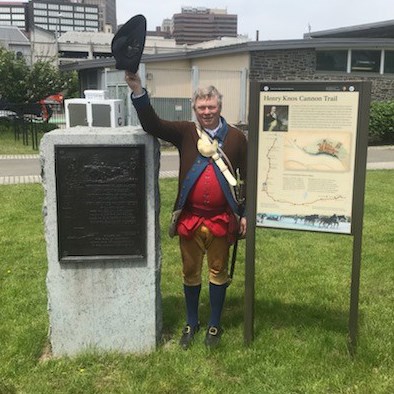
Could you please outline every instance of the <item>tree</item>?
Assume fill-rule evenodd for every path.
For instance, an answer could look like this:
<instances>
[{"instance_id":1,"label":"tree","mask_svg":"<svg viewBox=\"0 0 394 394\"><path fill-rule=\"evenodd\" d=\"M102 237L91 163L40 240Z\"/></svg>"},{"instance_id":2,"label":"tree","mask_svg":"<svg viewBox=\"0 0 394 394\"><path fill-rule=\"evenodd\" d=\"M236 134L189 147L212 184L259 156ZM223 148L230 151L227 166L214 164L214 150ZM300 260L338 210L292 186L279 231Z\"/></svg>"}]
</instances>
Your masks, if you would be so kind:
<instances>
[{"instance_id":1,"label":"tree","mask_svg":"<svg viewBox=\"0 0 394 394\"><path fill-rule=\"evenodd\" d=\"M0 48L0 98L11 103L34 103L50 95L56 94L60 92L65 92L67 97L74 97L78 91L78 81L76 73L63 73L49 61L39 61L29 68L24 58L18 59L13 52Z\"/></svg>"},{"instance_id":2,"label":"tree","mask_svg":"<svg viewBox=\"0 0 394 394\"><path fill-rule=\"evenodd\" d=\"M27 101L32 102L36 102L43 98L47 97L48 95L56 93L62 90L63 87L61 82L58 77L58 73L57 72L52 65L44 61L38 61L32 66L27 82Z\"/></svg>"},{"instance_id":3,"label":"tree","mask_svg":"<svg viewBox=\"0 0 394 394\"><path fill-rule=\"evenodd\" d=\"M28 67L24 58L16 58L15 54L0 47L0 98L5 101L19 103L25 101L26 91L26 79L29 73Z\"/></svg>"}]
</instances>

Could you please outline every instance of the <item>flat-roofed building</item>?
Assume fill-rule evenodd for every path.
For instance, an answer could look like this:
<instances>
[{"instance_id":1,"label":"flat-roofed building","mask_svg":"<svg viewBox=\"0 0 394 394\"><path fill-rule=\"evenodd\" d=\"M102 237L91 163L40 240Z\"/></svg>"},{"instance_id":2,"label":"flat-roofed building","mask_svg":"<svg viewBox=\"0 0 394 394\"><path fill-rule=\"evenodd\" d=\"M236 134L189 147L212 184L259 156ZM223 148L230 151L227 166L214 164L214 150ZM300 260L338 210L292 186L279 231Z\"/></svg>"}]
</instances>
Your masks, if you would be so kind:
<instances>
[{"instance_id":1,"label":"flat-roofed building","mask_svg":"<svg viewBox=\"0 0 394 394\"><path fill-rule=\"evenodd\" d=\"M0 2L0 26L16 26L22 30L26 30L26 18L25 3L21 2Z\"/></svg>"},{"instance_id":2,"label":"flat-roofed building","mask_svg":"<svg viewBox=\"0 0 394 394\"><path fill-rule=\"evenodd\" d=\"M27 64L31 64L31 47L30 43L28 39L20 28L16 26L0 26L0 46L11 52L14 52L17 58L25 58Z\"/></svg>"},{"instance_id":3,"label":"flat-roofed building","mask_svg":"<svg viewBox=\"0 0 394 394\"><path fill-rule=\"evenodd\" d=\"M211 9L203 7L182 7L182 12L173 15L173 36L178 44L193 44L216 39L223 37L237 37L237 15L233 14L228 14L226 9Z\"/></svg>"},{"instance_id":4,"label":"flat-roofed building","mask_svg":"<svg viewBox=\"0 0 394 394\"><path fill-rule=\"evenodd\" d=\"M116 4L116 0L79 0L78 2L82 4L89 5L96 5L99 10L99 30L107 33L116 32L117 28Z\"/></svg>"},{"instance_id":5,"label":"flat-roofed building","mask_svg":"<svg viewBox=\"0 0 394 394\"><path fill-rule=\"evenodd\" d=\"M53 32L59 35L68 31L88 31L99 32L99 10L97 5L85 5L62 0L32 0L27 4L28 30L32 29L33 26L37 26L48 31Z\"/></svg>"}]
</instances>

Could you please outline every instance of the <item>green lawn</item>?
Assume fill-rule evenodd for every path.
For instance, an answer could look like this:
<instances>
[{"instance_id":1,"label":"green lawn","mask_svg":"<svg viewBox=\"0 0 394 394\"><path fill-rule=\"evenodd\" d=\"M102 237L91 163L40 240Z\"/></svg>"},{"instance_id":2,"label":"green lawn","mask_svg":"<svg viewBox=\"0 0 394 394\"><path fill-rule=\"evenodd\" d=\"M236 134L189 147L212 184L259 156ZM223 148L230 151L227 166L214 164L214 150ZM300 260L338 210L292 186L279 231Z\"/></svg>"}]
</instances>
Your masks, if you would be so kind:
<instances>
[{"instance_id":1,"label":"green lawn","mask_svg":"<svg viewBox=\"0 0 394 394\"><path fill-rule=\"evenodd\" d=\"M204 332L199 333L195 345L188 351L181 350L177 343L183 323L183 298L180 274L180 263L177 240L170 240L167 235L168 220L177 182L172 179L161 180L162 267L163 325L163 340L155 353L143 355L124 355L113 353L86 353L74 358L51 359L46 357L48 322L45 280L46 262L41 210L43 193L40 185L0 186L2 208L0 218L0 344L0 393L26 393L30 394L63 393L291 393L394 393L394 234L393 230L394 208L394 171L368 171L367 176L360 296L359 342L355 358L350 357L346 344L348 319L352 245L352 237L338 235L262 229L256 230L256 284L255 341L247 348L243 342L243 299L244 265L241 260L236 267L235 279L229 290L223 318L225 331L220 348L213 352L207 351L203 344ZM208 294L206 285L202 291L201 320L205 324L208 314ZM244 253L244 241L239 252Z\"/></svg>"},{"instance_id":2,"label":"green lawn","mask_svg":"<svg viewBox=\"0 0 394 394\"><path fill-rule=\"evenodd\" d=\"M33 149L32 139L31 132L27 132L27 141L24 142L21 134L15 138L15 134L13 129L9 127L5 127L4 125L0 124L0 155L6 155L29 154L39 154L38 149ZM40 141L45 132L39 131L37 134L38 141Z\"/></svg>"}]
</instances>

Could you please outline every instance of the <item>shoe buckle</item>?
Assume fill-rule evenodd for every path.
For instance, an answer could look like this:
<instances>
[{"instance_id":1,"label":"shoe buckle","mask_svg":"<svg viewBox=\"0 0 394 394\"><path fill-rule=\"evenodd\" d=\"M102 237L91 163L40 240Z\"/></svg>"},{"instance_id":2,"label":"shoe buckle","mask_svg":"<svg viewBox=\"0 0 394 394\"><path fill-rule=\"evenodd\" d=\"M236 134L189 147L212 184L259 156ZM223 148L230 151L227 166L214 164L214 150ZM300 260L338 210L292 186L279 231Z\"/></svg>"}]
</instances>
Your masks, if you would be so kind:
<instances>
[{"instance_id":1,"label":"shoe buckle","mask_svg":"<svg viewBox=\"0 0 394 394\"><path fill-rule=\"evenodd\" d=\"M184 334L189 334L191 331L191 327L192 326L188 325L184 328Z\"/></svg>"},{"instance_id":2,"label":"shoe buckle","mask_svg":"<svg viewBox=\"0 0 394 394\"><path fill-rule=\"evenodd\" d=\"M208 331L210 335L216 336L218 333L218 328L214 327L210 327Z\"/></svg>"}]
</instances>

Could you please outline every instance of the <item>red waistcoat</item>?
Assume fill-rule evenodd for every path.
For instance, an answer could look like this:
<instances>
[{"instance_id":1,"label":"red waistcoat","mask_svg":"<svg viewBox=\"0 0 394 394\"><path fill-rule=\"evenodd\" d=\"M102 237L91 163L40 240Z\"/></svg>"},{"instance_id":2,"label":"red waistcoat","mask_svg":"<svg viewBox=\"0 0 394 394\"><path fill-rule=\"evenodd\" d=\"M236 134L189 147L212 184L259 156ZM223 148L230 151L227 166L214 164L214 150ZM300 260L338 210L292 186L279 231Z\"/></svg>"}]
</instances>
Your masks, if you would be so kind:
<instances>
[{"instance_id":1,"label":"red waistcoat","mask_svg":"<svg viewBox=\"0 0 394 394\"><path fill-rule=\"evenodd\" d=\"M195 183L189 194L185 207L178 221L177 231L180 236L191 238L195 230L203 223L208 228L215 237L222 237L228 235L233 232L228 228L234 225L234 216L232 215L221 187L214 171L213 164L209 164Z\"/></svg>"}]
</instances>

